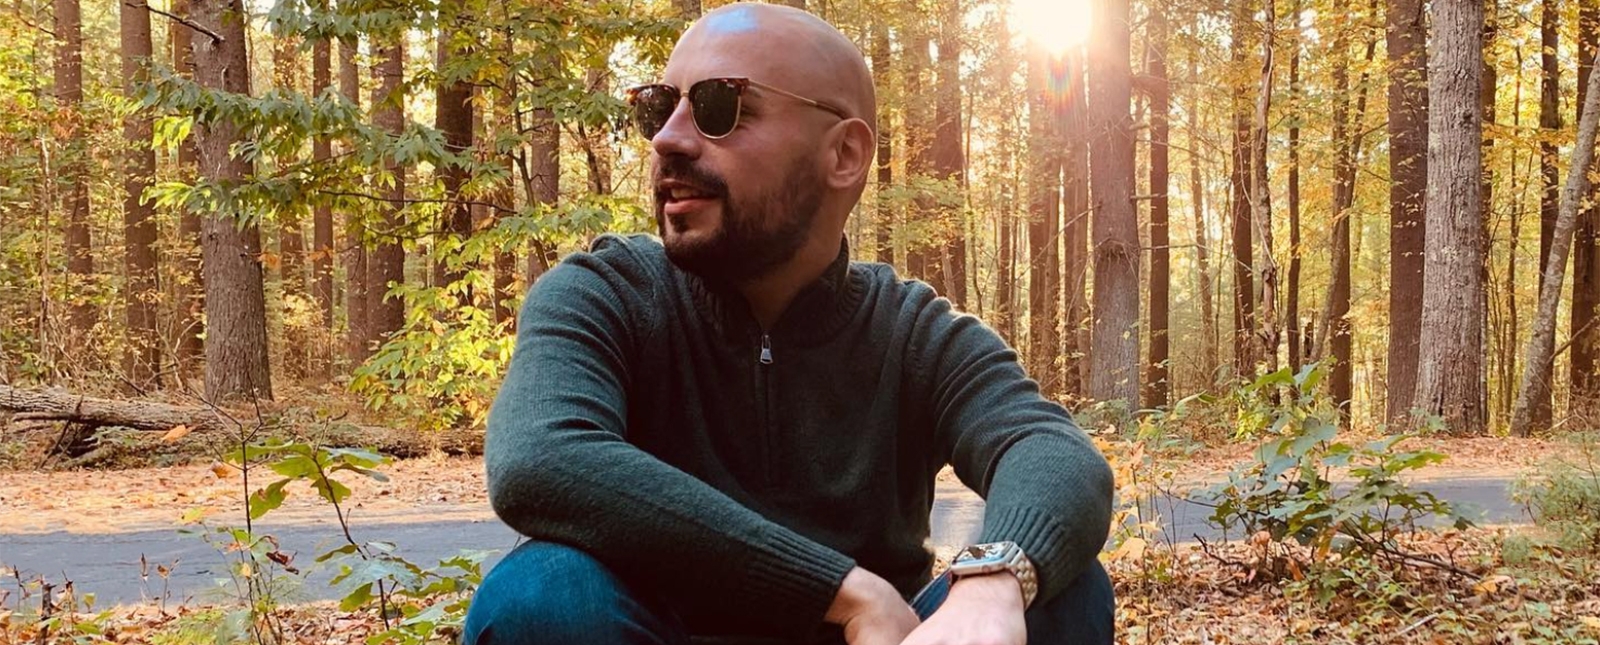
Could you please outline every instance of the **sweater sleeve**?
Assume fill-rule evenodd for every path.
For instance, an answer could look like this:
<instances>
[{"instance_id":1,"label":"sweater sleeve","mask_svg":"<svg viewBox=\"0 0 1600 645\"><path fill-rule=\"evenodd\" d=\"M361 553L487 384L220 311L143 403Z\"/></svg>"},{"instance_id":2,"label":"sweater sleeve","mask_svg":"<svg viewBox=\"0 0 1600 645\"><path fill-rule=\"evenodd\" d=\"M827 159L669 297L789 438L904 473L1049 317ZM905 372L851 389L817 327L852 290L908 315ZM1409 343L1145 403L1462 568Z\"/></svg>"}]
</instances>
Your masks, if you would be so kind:
<instances>
[{"instance_id":1,"label":"sweater sleeve","mask_svg":"<svg viewBox=\"0 0 1600 645\"><path fill-rule=\"evenodd\" d=\"M1038 570L1040 589L1037 601L1053 596L1084 571L1101 550L1109 532L1114 478L1106 460L1061 405L1047 400L1019 364L1016 354L997 334L974 317L952 313L948 300L939 298L929 304L920 327L926 335L919 352L920 375L931 386L936 440L959 478L987 501L980 542L1012 541L1020 545Z\"/></svg>"},{"instance_id":2,"label":"sweater sleeve","mask_svg":"<svg viewBox=\"0 0 1600 645\"><path fill-rule=\"evenodd\" d=\"M680 590L787 634L819 624L854 560L761 516L707 484L628 443L625 423L630 347L647 315L648 272L640 260L623 250L604 258L593 254L576 254L539 279L524 301L513 358L488 420L485 455L490 503L498 516L516 531L531 538L569 544L587 552L625 578L656 590Z\"/></svg>"}]
</instances>

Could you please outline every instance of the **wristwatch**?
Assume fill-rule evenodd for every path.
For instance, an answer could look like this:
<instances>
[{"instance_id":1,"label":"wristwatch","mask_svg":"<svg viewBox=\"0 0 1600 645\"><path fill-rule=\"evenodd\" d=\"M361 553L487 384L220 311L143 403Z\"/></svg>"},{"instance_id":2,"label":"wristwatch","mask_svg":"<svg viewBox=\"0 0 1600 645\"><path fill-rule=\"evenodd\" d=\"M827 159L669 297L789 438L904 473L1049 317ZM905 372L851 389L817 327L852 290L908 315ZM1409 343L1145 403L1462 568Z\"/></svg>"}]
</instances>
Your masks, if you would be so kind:
<instances>
[{"instance_id":1,"label":"wristwatch","mask_svg":"<svg viewBox=\"0 0 1600 645\"><path fill-rule=\"evenodd\" d=\"M1034 566L1023 551L1016 543L1009 541L973 545L965 548L957 554L949 569L953 582L965 577L1007 571L1013 574L1021 585L1025 609L1030 605L1037 593L1037 578Z\"/></svg>"}]
</instances>

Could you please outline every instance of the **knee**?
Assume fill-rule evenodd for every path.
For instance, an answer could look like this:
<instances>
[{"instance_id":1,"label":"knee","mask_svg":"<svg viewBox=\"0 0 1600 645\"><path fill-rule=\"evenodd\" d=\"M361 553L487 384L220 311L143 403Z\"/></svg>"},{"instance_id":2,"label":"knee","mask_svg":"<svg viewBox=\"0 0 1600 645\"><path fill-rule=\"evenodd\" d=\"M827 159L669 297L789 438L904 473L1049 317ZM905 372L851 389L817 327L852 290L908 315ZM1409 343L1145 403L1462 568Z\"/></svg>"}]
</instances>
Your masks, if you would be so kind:
<instances>
[{"instance_id":1,"label":"knee","mask_svg":"<svg viewBox=\"0 0 1600 645\"><path fill-rule=\"evenodd\" d=\"M1028 612L1029 645L1108 645L1114 642L1115 606L1113 585L1105 569L1098 561L1093 561L1090 566L1065 588Z\"/></svg>"},{"instance_id":2,"label":"knee","mask_svg":"<svg viewBox=\"0 0 1600 645\"><path fill-rule=\"evenodd\" d=\"M593 557L576 548L547 542L528 542L513 550L485 576L471 603L463 630L463 645L516 644L615 643L636 642L625 635L629 628L638 628L655 619L646 612L621 580Z\"/></svg>"}]
</instances>

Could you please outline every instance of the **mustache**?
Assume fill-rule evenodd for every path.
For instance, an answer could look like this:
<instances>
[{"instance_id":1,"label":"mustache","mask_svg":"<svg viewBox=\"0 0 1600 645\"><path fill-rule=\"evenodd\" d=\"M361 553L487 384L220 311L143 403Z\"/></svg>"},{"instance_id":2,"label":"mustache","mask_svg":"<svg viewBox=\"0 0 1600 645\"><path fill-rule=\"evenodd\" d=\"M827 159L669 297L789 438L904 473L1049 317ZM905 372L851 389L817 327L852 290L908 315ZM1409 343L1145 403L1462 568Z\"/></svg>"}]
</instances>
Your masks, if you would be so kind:
<instances>
[{"instance_id":1,"label":"mustache","mask_svg":"<svg viewBox=\"0 0 1600 645\"><path fill-rule=\"evenodd\" d=\"M720 196L727 194L727 186L720 176L696 165L690 158L680 155L660 156L653 172L653 183L657 185L666 180L675 180L695 186L711 194ZM663 191L657 190L656 195L659 200L664 197Z\"/></svg>"}]
</instances>

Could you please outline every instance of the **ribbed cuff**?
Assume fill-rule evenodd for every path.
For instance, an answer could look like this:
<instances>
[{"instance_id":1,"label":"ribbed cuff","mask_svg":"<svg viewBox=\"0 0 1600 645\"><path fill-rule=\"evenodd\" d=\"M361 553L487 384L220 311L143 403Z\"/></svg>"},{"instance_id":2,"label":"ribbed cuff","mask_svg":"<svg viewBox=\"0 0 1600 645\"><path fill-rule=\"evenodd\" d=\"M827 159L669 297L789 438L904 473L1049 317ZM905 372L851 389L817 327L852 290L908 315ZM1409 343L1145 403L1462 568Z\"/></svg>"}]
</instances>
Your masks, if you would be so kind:
<instances>
[{"instance_id":1,"label":"ribbed cuff","mask_svg":"<svg viewBox=\"0 0 1600 645\"><path fill-rule=\"evenodd\" d=\"M980 543L1011 541L1019 545L1035 567L1040 588L1035 604L1069 581L1072 564L1065 561L1069 556L1070 547L1065 531L1059 523L1045 513L1029 507L987 509ZM1063 573L1069 574L1067 580L1061 580Z\"/></svg>"},{"instance_id":2,"label":"ribbed cuff","mask_svg":"<svg viewBox=\"0 0 1600 645\"><path fill-rule=\"evenodd\" d=\"M762 604L773 607L775 620L784 624L786 630L812 629L821 623L845 576L857 564L852 558L801 536L786 528L780 527L770 533L749 564L749 592L767 601Z\"/></svg>"}]
</instances>

